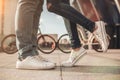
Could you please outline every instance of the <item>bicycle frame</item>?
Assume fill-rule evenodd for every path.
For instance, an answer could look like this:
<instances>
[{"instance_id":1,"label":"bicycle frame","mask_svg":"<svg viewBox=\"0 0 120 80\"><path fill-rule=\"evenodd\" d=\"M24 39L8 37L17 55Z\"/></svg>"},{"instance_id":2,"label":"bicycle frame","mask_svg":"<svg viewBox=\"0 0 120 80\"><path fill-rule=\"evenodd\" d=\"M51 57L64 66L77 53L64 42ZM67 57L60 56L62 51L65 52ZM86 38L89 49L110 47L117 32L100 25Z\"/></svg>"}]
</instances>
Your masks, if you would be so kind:
<instances>
[{"instance_id":1,"label":"bicycle frame","mask_svg":"<svg viewBox=\"0 0 120 80\"><path fill-rule=\"evenodd\" d=\"M80 40L83 45L83 46L88 45L88 49L92 49L92 45L95 45L93 43L93 39L95 39L95 36L93 35L94 34L85 29L80 26L77 27L78 31Z\"/></svg>"}]
</instances>

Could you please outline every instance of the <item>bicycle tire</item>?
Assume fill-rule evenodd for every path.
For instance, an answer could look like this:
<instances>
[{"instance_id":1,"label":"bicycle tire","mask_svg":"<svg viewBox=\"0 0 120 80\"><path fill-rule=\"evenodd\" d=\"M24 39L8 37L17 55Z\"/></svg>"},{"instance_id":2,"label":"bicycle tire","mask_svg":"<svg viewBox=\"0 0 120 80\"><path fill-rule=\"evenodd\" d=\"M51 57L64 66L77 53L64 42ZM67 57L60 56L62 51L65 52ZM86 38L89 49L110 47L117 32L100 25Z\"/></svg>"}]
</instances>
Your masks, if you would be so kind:
<instances>
[{"instance_id":1,"label":"bicycle tire","mask_svg":"<svg viewBox=\"0 0 120 80\"><path fill-rule=\"evenodd\" d=\"M97 52L103 52L100 44L95 45L92 45L92 48ZM110 38L108 34L107 36L108 42L109 42ZM93 44L95 39L95 37L92 42ZM96 42L98 43L98 41ZM110 43L108 43L108 44L109 44Z\"/></svg>"},{"instance_id":2,"label":"bicycle tire","mask_svg":"<svg viewBox=\"0 0 120 80\"><path fill-rule=\"evenodd\" d=\"M66 38L65 39L70 36L67 35L69 34L62 34L64 35L60 36L59 40L58 38L57 46L61 52L62 50L63 53L67 53L66 54L71 52L70 47L70 45L71 43L65 45L64 42L62 45L61 43L62 39ZM69 40L70 42L70 39ZM65 50L65 48L66 48L66 49Z\"/></svg>"},{"instance_id":3,"label":"bicycle tire","mask_svg":"<svg viewBox=\"0 0 120 80\"><path fill-rule=\"evenodd\" d=\"M52 53L56 49L56 42L55 39L52 36L49 36L49 35L42 35L38 37L38 39L37 38L38 50L40 50L41 52L45 54L49 54ZM43 46L42 44L50 43L49 42L52 43L52 44L49 45L50 49L48 49L48 45L45 46L45 45ZM42 42L43 38L45 39L45 42ZM47 40L48 42L46 42ZM50 50L50 49L52 49ZM50 41L51 41L51 42ZM49 51L48 51L49 50Z\"/></svg>"},{"instance_id":4,"label":"bicycle tire","mask_svg":"<svg viewBox=\"0 0 120 80\"><path fill-rule=\"evenodd\" d=\"M16 45L16 39L14 38L16 38L15 34L11 34L6 36L2 39L1 43L1 47L3 51L4 52L8 54L13 54L17 52L18 51ZM6 41L7 41L7 42L6 43Z\"/></svg>"}]
</instances>

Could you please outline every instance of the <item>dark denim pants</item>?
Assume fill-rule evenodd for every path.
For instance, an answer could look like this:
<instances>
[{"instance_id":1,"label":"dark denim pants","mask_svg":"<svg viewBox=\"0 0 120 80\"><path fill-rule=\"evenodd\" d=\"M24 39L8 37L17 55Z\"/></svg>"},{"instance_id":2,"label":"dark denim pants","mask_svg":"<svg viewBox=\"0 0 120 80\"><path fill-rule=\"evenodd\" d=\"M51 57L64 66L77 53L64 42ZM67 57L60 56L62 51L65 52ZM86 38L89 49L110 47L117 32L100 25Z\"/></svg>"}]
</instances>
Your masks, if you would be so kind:
<instances>
[{"instance_id":1,"label":"dark denim pants","mask_svg":"<svg viewBox=\"0 0 120 80\"><path fill-rule=\"evenodd\" d=\"M66 28L67 31L71 42L71 45L72 49L78 48L81 47L81 43L79 38L77 28L77 24L65 18L64 17L64 21ZM63 0L62 2L66 4L70 5L70 4L69 0Z\"/></svg>"},{"instance_id":2,"label":"dark denim pants","mask_svg":"<svg viewBox=\"0 0 120 80\"><path fill-rule=\"evenodd\" d=\"M52 4L48 9L48 11L55 13L64 17L65 18L67 18L65 19L64 18L66 24L66 28L68 32L71 42L71 46L72 48L76 48L81 47L81 43L78 36L77 28L77 24L78 24L89 30L91 32L93 32L95 24L95 23L88 19L72 7L70 6L69 1L70 0L47 0L47 4L50 4L48 3ZM70 21L65 20L67 19L69 20Z\"/></svg>"}]
</instances>

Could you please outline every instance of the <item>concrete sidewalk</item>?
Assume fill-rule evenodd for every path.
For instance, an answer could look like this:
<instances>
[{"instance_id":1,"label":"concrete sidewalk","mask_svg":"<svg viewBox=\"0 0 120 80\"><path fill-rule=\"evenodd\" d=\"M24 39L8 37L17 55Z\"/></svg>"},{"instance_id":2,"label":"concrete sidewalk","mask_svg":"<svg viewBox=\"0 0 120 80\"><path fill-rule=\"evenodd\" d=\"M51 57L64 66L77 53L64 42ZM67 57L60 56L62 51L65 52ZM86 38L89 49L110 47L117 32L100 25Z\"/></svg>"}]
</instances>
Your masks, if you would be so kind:
<instances>
[{"instance_id":1,"label":"concrete sidewalk","mask_svg":"<svg viewBox=\"0 0 120 80\"><path fill-rule=\"evenodd\" d=\"M94 51L88 51L89 53L83 57L81 59L76 65L75 67L69 68L62 67L60 66L61 62L67 59L69 55L67 54L62 53L59 51L55 51L54 53L47 55L49 54L45 54L39 53L46 58L47 58L52 61L57 63L57 67L55 69L51 70L21 70L15 69L15 65L17 57L17 54L15 54L9 55L4 53L0 53L0 80L120 80L120 50L110 50L106 53L97 53Z\"/></svg>"}]
</instances>

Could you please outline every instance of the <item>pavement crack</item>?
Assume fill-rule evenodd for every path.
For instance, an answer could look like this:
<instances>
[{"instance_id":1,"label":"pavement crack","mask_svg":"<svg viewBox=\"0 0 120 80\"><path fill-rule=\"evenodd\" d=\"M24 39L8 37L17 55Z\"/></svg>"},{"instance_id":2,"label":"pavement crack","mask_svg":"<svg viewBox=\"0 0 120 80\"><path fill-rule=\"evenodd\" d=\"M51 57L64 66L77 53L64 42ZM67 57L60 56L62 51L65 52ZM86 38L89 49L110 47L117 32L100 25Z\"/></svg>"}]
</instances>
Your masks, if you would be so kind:
<instances>
[{"instance_id":1,"label":"pavement crack","mask_svg":"<svg viewBox=\"0 0 120 80\"><path fill-rule=\"evenodd\" d=\"M58 54L59 62L60 66L59 64L60 68L60 80L63 80L63 76L61 63L61 59L60 54Z\"/></svg>"}]
</instances>

